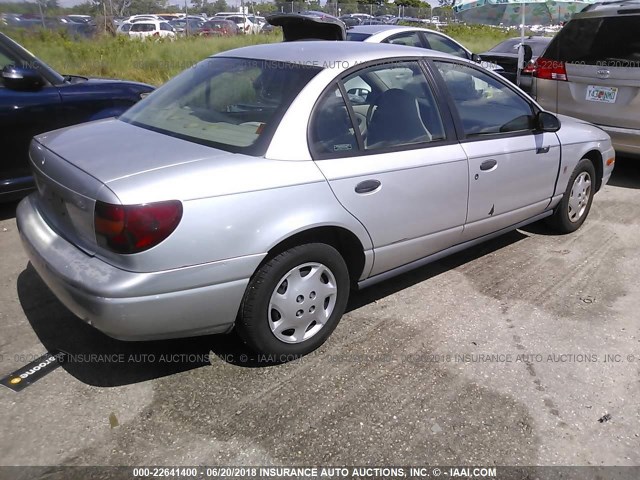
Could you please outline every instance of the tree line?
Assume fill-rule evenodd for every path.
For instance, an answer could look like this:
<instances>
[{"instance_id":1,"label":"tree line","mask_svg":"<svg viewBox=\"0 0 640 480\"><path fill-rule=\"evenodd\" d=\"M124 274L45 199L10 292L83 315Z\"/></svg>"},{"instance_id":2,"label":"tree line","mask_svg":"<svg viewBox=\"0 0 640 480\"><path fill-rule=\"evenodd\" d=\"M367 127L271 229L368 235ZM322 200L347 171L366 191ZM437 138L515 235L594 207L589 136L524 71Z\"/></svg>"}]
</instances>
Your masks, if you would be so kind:
<instances>
[{"instance_id":1,"label":"tree line","mask_svg":"<svg viewBox=\"0 0 640 480\"><path fill-rule=\"evenodd\" d=\"M417 13L408 13L417 9L423 14L449 16L452 0L438 0L440 6L432 9L428 2L420 0L399 0L389 3L384 0L357 0L334 2L329 1L322 6L319 1L296 2L286 1L264 2L247 1L243 3L250 13L265 15L278 12L286 12L306 10L324 11L330 14L368 13L375 16L389 14L394 15L404 11L406 16L413 16ZM184 5L169 4L168 0L87 0L75 6L67 8L61 7L58 0L36 0L36 2L0 2L0 13L10 13L39 15L40 9L46 17L69 14L102 15L121 17L131 15L147 13L177 13L186 11ZM231 6L224 0L191 0L187 5L188 13L213 15L218 12L238 10L236 6ZM398 7L403 7L409 10L403 10Z\"/></svg>"}]
</instances>

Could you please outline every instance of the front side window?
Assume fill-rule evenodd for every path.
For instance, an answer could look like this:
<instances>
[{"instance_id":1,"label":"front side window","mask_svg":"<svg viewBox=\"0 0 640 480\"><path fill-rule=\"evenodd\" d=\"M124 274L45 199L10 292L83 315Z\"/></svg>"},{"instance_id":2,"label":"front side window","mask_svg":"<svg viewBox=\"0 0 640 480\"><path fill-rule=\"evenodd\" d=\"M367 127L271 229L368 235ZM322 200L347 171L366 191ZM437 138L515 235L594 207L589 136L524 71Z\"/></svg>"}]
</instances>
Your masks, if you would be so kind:
<instances>
[{"instance_id":1,"label":"front side window","mask_svg":"<svg viewBox=\"0 0 640 480\"><path fill-rule=\"evenodd\" d=\"M12 55L10 55L8 51L5 51L0 45L0 70L7 66L15 64L15 60L12 59Z\"/></svg>"},{"instance_id":2,"label":"front side window","mask_svg":"<svg viewBox=\"0 0 640 480\"><path fill-rule=\"evenodd\" d=\"M486 73L466 65L437 61L436 65L454 102L457 112L467 137L523 131L530 131L533 126L534 115L530 104L505 84Z\"/></svg>"},{"instance_id":3,"label":"front side window","mask_svg":"<svg viewBox=\"0 0 640 480\"><path fill-rule=\"evenodd\" d=\"M1 70L7 66L16 64L15 63L9 55L8 52L3 51L2 47L0 45L0 70ZM3 87L4 85L2 77L0 75L0 87Z\"/></svg>"},{"instance_id":4,"label":"front side window","mask_svg":"<svg viewBox=\"0 0 640 480\"><path fill-rule=\"evenodd\" d=\"M123 121L177 137L229 151L262 154L266 148L266 142L275 129L282 115L297 94L320 69L295 64L247 59L218 57L207 59L179 75L158 89L154 94L139 102L119 118Z\"/></svg>"}]
</instances>

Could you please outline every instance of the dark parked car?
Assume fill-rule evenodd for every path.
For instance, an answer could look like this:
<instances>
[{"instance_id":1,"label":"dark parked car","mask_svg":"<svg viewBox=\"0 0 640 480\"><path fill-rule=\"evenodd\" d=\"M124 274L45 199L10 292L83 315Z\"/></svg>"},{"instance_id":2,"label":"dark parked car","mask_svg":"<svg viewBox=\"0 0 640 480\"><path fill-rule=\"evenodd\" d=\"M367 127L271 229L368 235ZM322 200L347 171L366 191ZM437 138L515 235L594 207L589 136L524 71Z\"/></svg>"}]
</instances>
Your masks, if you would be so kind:
<instances>
[{"instance_id":1,"label":"dark parked car","mask_svg":"<svg viewBox=\"0 0 640 480\"><path fill-rule=\"evenodd\" d=\"M203 24L203 20L193 19L179 19L168 22L173 28L176 33L180 35L197 35L201 33Z\"/></svg>"},{"instance_id":2,"label":"dark parked car","mask_svg":"<svg viewBox=\"0 0 640 480\"><path fill-rule=\"evenodd\" d=\"M141 83L117 80L93 79L77 76L61 75L4 34L0 33L0 127L2 152L0 166L0 202L19 197L34 187L28 163L28 148L31 138L36 134L87 121L118 116L155 87Z\"/></svg>"},{"instance_id":3,"label":"dark parked car","mask_svg":"<svg viewBox=\"0 0 640 480\"><path fill-rule=\"evenodd\" d=\"M222 19L211 19L203 24L200 31L200 35L207 36L232 36L241 33L237 26L233 21Z\"/></svg>"},{"instance_id":4,"label":"dark parked car","mask_svg":"<svg viewBox=\"0 0 640 480\"><path fill-rule=\"evenodd\" d=\"M482 60L500 65L504 70L503 76L514 83L516 83L518 62L518 51L521 40L520 36L503 41L488 51L480 54ZM531 59L525 66L521 73L520 86L525 92L531 92L532 80L533 73L535 70L535 61L545 50L553 37L533 36L529 36L524 39L524 44L530 46L532 55Z\"/></svg>"}]
</instances>

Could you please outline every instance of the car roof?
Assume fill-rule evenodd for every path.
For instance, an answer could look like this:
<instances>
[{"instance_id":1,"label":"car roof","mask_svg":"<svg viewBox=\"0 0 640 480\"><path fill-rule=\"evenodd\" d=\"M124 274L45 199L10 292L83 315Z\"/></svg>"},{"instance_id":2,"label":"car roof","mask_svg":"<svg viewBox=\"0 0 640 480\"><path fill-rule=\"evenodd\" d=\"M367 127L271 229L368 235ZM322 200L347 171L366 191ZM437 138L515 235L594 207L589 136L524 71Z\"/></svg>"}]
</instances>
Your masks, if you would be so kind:
<instances>
[{"instance_id":1,"label":"car roof","mask_svg":"<svg viewBox=\"0 0 640 480\"><path fill-rule=\"evenodd\" d=\"M318 41L298 41L255 45L222 52L211 57L231 57L293 63L313 66L334 65L338 62L350 65L376 60L394 59L400 57L441 57L462 60L458 57L441 52L422 48L400 45L357 42L350 42L322 40Z\"/></svg>"},{"instance_id":2,"label":"car roof","mask_svg":"<svg viewBox=\"0 0 640 480\"><path fill-rule=\"evenodd\" d=\"M414 31L426 31L428 32L441 33L434 30L418 27L405 26L391 25L384 24L382 25L360 25L354 26L348 29L346 33L364 33L373 35L374 34L382 32L388 32L395 31L393 32Z\"/></svg>"},{"instance_id":3,"label":"car roof","mask_svg":"<svg viewBox=\"0 0 640 480\"><path fill-rule=\"evenodd\" d=\"M573 18L583 18L605 16L611 16L619 14L640 14L640 0L618 0L616 1L600 2L587 6L580 12L574 15Z\"/></svg>"},{"instance_id":4,"label":"car roof","mask_svg":"<svg viewBox=\"0 0 640 480\"><path fill-rule=\"evenodd\" d=\"M523 39L525 43L549 43L554 37L550 37L538 35L539 36L527 36ZM512 37L503 41L496 45L496 46L506 42L521 41L522 37L518 36L519 37Z\"/></svg>"}]
</instances>

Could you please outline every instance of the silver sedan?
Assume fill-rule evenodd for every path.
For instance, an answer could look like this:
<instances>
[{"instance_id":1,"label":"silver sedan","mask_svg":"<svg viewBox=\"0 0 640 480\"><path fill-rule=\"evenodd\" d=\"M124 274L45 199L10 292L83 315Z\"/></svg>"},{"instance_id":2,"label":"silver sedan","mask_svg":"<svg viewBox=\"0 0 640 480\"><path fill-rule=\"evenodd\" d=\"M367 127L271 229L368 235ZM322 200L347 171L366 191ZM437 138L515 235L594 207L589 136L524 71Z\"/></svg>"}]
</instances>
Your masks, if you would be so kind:
<instances>
[{"instance_id":1,"label":"silver sedan","mask_svg":"<svg viewBox=\"0 0 640 480\"><path fill-rule=\"evenodd\" d=\"M116 119L103 120L40 135L31 142L30 159L38 190L20 203L17 213L18 228L32 264L56 296L77 316L110 336L130 341L229 332L234 326L251 349L268 354L305 354L322 345L340 320L352 288L362 288L545 217L561 233L573 232L586 220L595 192L608 181L615 159L608 134L590 124L544 112L531 98L499 76L467 60L418 48L366 43L320 41L261 45L220 53L187 70Z\"/></svg>"},{"instance_id":2,"label":"silver sedan","mask_svg":"<svg viewBox=\"0 0 640 480\"><path fill-rule=\"evenodd\" d=\"M396 25L359 25L348 29L346 36L348 41L361 41L369 43L386 43L430 49L447 53L462 58L472 60L490 70L502 73L504 69L499 65L493 62L483 60L478 54L473 53L454 39L438 31L426 28Z\"/></svg>"}]
</instances>

